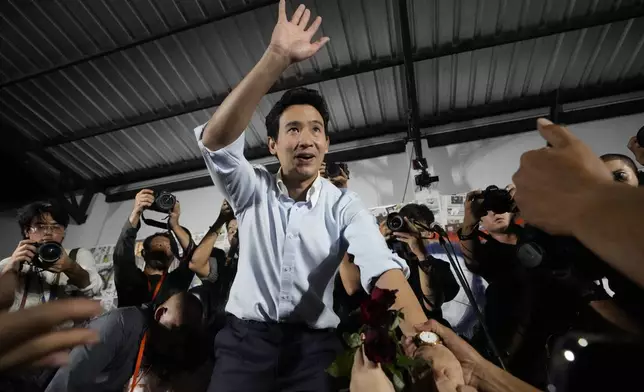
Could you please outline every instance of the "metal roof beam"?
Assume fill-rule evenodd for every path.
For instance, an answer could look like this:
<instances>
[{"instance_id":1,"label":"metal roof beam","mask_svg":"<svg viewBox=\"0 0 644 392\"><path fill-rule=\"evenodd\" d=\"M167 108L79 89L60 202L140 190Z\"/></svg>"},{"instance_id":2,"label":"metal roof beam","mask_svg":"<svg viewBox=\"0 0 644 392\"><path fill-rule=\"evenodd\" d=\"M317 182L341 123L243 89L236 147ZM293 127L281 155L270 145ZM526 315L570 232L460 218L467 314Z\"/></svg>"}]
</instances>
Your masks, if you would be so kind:
<instances>
[{"instance_id":1,"label":"metal roof beam","mask_svg":"<svg viewBox=\"0 0 644 392\"><path fill-rule=\"evenodd\" d=\"M563 108L559 119L565 123L575 123L636 113L644 111L644 105L638 106L643 100L630 101L604 105L592 105L592 109L576 108L567 110L565 104L585 101L640 91L644 91L644 77L628 80L621 84L600 86L585 89L563 90L559 91L559 102ZM529 110L545 108L546 116L553 101L553 94L544 94L506 102L499 102L470 108L454 110L434 116L428 116L419 120L419 129L425 129L455 123L519 112ZM202 157L189 160L108 178L101 182L101 188L105 188L163 177L188 173L204 169L205 165ZM376 137L396 133L406 133L408 129L406 121L405 122L385 123L353 130L345 130L330 134L331 145ZM422 136L436 141L440 145L463 142L465 136L456 137L455 135L464 135L462 130L445 132L445 134L456 132L451 139L446 139L442 134ZM248 160L262 159L270 156L265 145L245 150L245 155ZM477 135L466 135L471 140L499 136L494 133L494 127L490 127L490 133ZM536 126L532 118L532 131ZM573 116L572 112L581 112ZM609 109L602 109L605 105ZM447 140L439 143L440 140Z\"/></svg>"},{"instance_id":2,"label":"metal roof beam","mask_svg":"<svg viewBox=\"0 0 644 392\"><path fill-rule=\"evenodd\" d=\"M507 32L443 45L436 48L419 51L413 54L413 61L416 62L439 58L472 51L565 33L567 32L599 26L635 18L644 17L644 3L615 10L588 16L583 16L572 18L563 23L555 23L524 30ZM71 134L55 138L45 142L43 147L50 147L114 132L136 126L214 107L220 105L228 93L210 98L189 102L184 105L176 105L168 111L158 112L150 112L121 121L100 126L76 131ZM292 88L341 78L401 65L405 62L403 58L395 57L378 60L369 60L357 65L353 64L308 75L278 82L269 92L276 92ZM35 149L41 146L30 146Z\"/></svg>"},{"instance_id":3,"label":"metal roof beam","mask_svg":"<svg viewBox=\"0 0 644 392\"><path fill-rule=\"evenodd\" d=\"M260 8L278 3L279 0L263 0L246 5L233 7L227 12L220 15L214 16L195 23L189 24L175 29L171 29L166 32L149 36L143 39L134 41L128 44L82 57L76 60L69 62L44 70L35 72L6 82L0 85L1 89L39 77L57 72L62 70L68 68L108 56L115 53L127 50L131 48L135 47L186 31L198 28L204 25L245 13Z\"/></svg>"},{"instance_id":4,"label":"metal roof beam","mask_svg":"<svg viewBox=\"0 0 644 392\"><path fill-rule=\"evenodd\" d=\"M408 134L408 138L412 143L415 153L415 159L423 159L420 129L419 126L420 112L416 87L416 81L414 67L413 52L412 48L407 0L398 0L399 8L398 16L403 52L403 64L405 72L407 102Z\"/></svg>"}]
</instances>

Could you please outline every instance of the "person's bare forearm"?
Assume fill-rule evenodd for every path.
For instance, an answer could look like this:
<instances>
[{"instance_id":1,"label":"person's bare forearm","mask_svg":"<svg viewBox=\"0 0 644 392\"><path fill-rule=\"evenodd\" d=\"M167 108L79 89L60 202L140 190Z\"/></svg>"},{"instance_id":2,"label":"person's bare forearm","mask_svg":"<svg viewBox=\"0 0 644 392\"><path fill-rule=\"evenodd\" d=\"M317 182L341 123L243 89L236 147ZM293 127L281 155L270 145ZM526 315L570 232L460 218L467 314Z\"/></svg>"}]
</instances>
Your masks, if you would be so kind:
<instances>
[{"instance_id":1,"label":"person's bare forearm","mask_svg":"<svg viewBox=\"0 0 644 392\"><path fill-rule=\"evenodd\" d=\"M636 188L617 183L613 184L603 184L588 190L580 202L581 206L577 221L570 223L573 235L587 247L613 267L642 287L644 287L644 241L642 241L642 222L644 222L644 188Z\"/></svg>"},{"instance_id":2,"label":"person's bare forearm","mask_svg":"<svg viewBox=\"0 0 644 392\"><path fill-rule=\"evenodd\" d=\"M190 261L189 266L190 270L196 273L201 278L208 276L210 272L210 265L208 261L215 244L217 240L219 231L224 223L217 220L213 226L209 230L203 238L195 250Z\"/></svg>"},{"instance_id":3,"label":"person's bare forearm","mask_svg":"<svg viewBox=\"0 0 644 392\"><path fill-rule=\"evenodd\" d=\"M78 264L74 262L71 268L64 273L68 278L69 283L81 289L86 288L90 283L90 278L89 273Z\"/></svg>"},{"instance_id":4,"label":"person's bare forearm","mask_svg":"<svg viewBox=\"0 0 644 392\"><path fill-rule=\"evenodd\" d=\"M0 311L8 309L12 306L15 298L15 293L18 287L18 271L12 268L0 273Z\"/></svg>"},{"instance_id":5,"label":"person's bare forearm","mask_svg":"<svg viewBox=\"0 0 644 392\"><path fill-rule=\"evenodd\" d=\"M141 213L136 211L132 211L132 212L128 219L132 227L136 228L139 226L141 215Z\"/></svg>"},{"instance_id":6,"label":"person's bare forearm","mask_svg":"<svg viewBox=\"0 0 644 392\"><path fill-rule=\"evenodd\" d=\"M260 60L250 72L226 98L213 115L203 131L202 141L204 146L213 151L226 147L239 138L248 125L255 110L260 101L290 64L288 57L278 53L269 47Z\"/></svg>"},{"instance_id":7,"label":"person's bare forearm","mask_svg":"<svg viewBox=\"0 0 644 392\"><path fill-rule=\"evenodd\" d=\"M539 390L498 367L487 361L476 371L476 376L478 379L476 390L483 392L537 392Z\"/></svg>"},{"instance_id":8,"label":"person's bare forearm","mask_svg":"<svg viewBox=\"0 0 644 392\"><path fill-rule=\"evenodd\" d=\"M190 236L186 230L177 222L176 224L174 223L171 224L171 229L177 238L179 242L180 245L184 251L187 249L190 244Z\"/></svg>"},{"instance_id":9,"label":"person's bare forearm","mask_svg":"<svg viewBox=\"0 0 644 392\"><path fill-rule=\"evenodd\" d=\"M340 265L339 272L341 280L347 294L352 295L356 293L360 288L360 270L355 264L351 262L348 254L345 255Z\"/></svg>"},{"instance_id":10,"label":"person's bare forearm","mask_svg":"<svg viewBox=\"0 0 644 392\"><path fill-rule=\"evenodd\" d=\"M393 308L402 310L404 315L404 320L400 326L405 335L411 336L416 334L415 326L426 322L427 318L421 307L415 294L411 288L402 271L398 269L392 269L382 274L376 283L376 286L382 289L398 290L396 300Z\"/></svg>"}]
</instances>

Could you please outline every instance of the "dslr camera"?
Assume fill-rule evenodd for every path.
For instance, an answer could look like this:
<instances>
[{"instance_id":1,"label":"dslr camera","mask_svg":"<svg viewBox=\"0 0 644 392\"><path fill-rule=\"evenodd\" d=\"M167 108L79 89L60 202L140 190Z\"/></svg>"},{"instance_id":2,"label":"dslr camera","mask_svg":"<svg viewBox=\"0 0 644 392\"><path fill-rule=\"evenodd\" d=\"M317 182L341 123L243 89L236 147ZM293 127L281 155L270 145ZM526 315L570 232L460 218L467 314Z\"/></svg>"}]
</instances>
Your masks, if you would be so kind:
<instances>
[{"instance_id":1,"label":"dslr camera","mask_svg":"<svg viewBox=\"0 0 644 392\"><path fill-rule=\"evenodd\" d=\"M386 224L389 230L393 232L406 232L404 233L410 232L410 228L408 226L403 216L396 212L393 212L388 215L386 220Z\"/></svg>"},{"instance_id":2,"label":"dslr camera","mask_svg":"<svg viewBox=\"0 0 644 392\"><path fill-rule=\"evenodd\" d=\"M327 162L325 169L325 174L327 178L331 179L342 175L343 171L348 177L349 173L348 165L345 163Z\"/></svg>"},{"instance_id":3,"label":"dslr camera","mask_svg":"<svg viewBox=\"0 0 644 392\"><path fill-rule=\"evenodd\" d=\"M53 241L48 241L44 242L35 244L36 248L36 255L32 258L31 263L34 267L42 269L47 270L53 266L61 258L63 253L63 249L61 245L57 242Z\"/></svg>"},{"instance_id":4,"label":"dslr camera","mask_svg":"<svg viewBox=\"0 0 644 392\"><path fill-rule=\"evenodd\" d=\"M162 213L170 213L173 209L177 201L176 196L169 192L164 190L155 195L155 200L153 204L149 207L149 211L150 210Z\"/></svg>"},{"instance_id":5,"label":"dslr camera","mask_svg":"<svg viewBox=\"0 0 644 392\"><path fill-rule=\"evenodd\" d=\"M500 188L494 185L490 185L479 195L475 196L473 202L472 209L476 217L479 218L487 214L488 211L493 211L494 213L501 214L516 211L516 205L509 191Z\"/></svg>"}]
</instances>

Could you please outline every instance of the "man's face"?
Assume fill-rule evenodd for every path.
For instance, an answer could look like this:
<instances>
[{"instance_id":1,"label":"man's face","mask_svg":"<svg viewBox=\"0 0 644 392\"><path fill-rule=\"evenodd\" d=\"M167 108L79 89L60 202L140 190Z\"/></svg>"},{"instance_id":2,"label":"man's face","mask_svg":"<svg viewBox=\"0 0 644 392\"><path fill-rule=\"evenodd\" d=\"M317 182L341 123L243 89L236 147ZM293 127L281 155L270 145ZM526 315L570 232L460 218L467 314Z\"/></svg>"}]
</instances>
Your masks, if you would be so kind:
<instances>
[{"instance_id":1,"label":"man's face","mask_svg":"<svg viewBox=\"0 0 644 392\"><path fill-rule=\"evenodd\" d=\"M605 161L604 163L606 167L610 170L613 175L615 181L623 183L632 186L637 187L639 183L638 181L637 174L626 163L619 159L612 159L614 160Z\"/></svg>"},{"instance_id":2,"label":"man's face","mask_svg":"<svg viewBox=\"0 0 644 392\"><path fill-rule=\"evenodd\" d=\"M503 233L509 226L511 217L510 213L497 214L492 211L488 211L486 215L481 218L481 222L483 226L488 232L495 233Z\"/></svg>"},{"instance_id":3,"label":"man's face","mask_svg":"<svg viewBox=\"0 0 644 392\"><path fill-rule=\"evenodd\" d=\"M227 225L227 236L229 243L232 247L237 245L238 239L237 233L238 231L238 223L236 219L232 219Z\"/></svg>"},{"instance_id":4,"label":"man's face","mask_svg":"<svg viewBox=\"0 0 644 392\"><path fill-rule=\"evenodd\" d=\"M147 264L156 269L168 269L174 257L171 246L170 239L164 236L155 236L150 243L149 250L146 251L144 258Z\"/></svg>"},{"instance_id":5,"label":"man's face","mask_svg":"<svg viewBox=\"0 0 644 392\"><path fill-rule=\"evenodd\" d=\"M281 165L282 175L286 178L298 180L307 180L317 175L325 155L328 151L329 143L324 126L324 121L321 115L312 105L292 105L283 112L280 118L278 136L277 140L269 138L268 144L271 154L276 155Z\"/></svg>"},{"instance_id":6,"label":"man's face","mask_svg":"<svg viewBox=\"0 0 644 392\"><path fill-rule=\"evenodd\" d=\"M65 236L65 227L57 223L49 213L45 213L41 216L34 219L31 223L30 227L25 234L28 239L35 242L55 241L61 244Z\"/></svg>"}]
</instances>

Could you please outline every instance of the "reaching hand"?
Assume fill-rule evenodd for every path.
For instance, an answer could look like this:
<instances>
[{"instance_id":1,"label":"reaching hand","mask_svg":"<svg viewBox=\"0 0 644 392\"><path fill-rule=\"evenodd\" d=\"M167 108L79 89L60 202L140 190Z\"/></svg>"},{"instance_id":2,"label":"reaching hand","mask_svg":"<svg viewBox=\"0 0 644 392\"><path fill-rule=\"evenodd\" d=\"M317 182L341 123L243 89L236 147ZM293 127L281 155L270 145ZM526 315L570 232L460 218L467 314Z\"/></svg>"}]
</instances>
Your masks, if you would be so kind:
<instances>
[{"instance_id":1,"label":"reaching hand","mask_svg":"<svg viewBox=\"0 0 644 392\"><path fill-rule=\"evenodd\" d=\"M221 207L219 215L217 219L222 223L227 223L234 219L234 213L231 206L229 204L226 200L224 200Z\"/></svg>"},{"instance_id":2,"label":"reaching hand","mask_svg":"<svg viewBox=\"0 0 644 392\"><path fill-rule=\"evenodd\" d=\"M278 20L273 32L269 48L279 54L288 58L291 63L299 62L307 59L316 53L329 41L329 37L323 37L314 42L310 42L321 25L322 18L319 15L307 29L311 14L310 10L303 5L299 6L294 13L290 21L287 17L285 0L280 0Z\"/></svg>"},{"instance_id":3,"label":"reaching hand","mask_svg":"<svg viewBox=\"0 0 644 392\"><path fill-rule=\"evenodd\" d=\"M70 329L51 332L55 327L69 320L75 320L79 321L96 316L101 313L101 308L98 302L86 299L72 299L70 300L59 300L14 312L0 314L0 372L13 370L21 367L53 365L62 366L66 361L69 349L79 345L89 344L98 342L98 331L80 328Z\"/></svg>"},{"instance_id":4,"label":"reaching hand","mask_svg":"<svg viewBox=\"0 0 644 392\"><path fill-rule=\"evenodd\" d=\"M144 209L149 208L153 204L155 199L153 191L148 189L144 189L137 193L135 200L135 204L134 202L133 212L140 215Z\"/></svg>"},{"instance_id":5,"label":"reaching hand","mask_svg":"<svg viewBox=\"0 0 644 392\"><path fill-rule=\"evenodd\" d=\"M644 166L644 146L642 146L638 143L637 138L638 137L634 136L629 140L629 142L627 146L631 152L633 152L638 163L639 163Z\"/></svg>"},{"instance_id":6,"label":"reaching hand","mask_svg":"<svg viewBox=\"0 0 644 392\"><path fill-rule=\"evenodd\" d=\"M469 385L475 388L478 383L481 370L486 361L476 350L450 329L446 327L434 320L429 321L415 328L419 331L430 331L436 333L441 339L444 345L455 357L459 362L461 366L463 379L466 385ZM413 343L413 338L407 337L403 339L403 345L405 352L408 356L413 356L419 348ZM455 373L451 365L452 376L457 377L459 373ZM446 361L446 365L450 365L450 361Z\"/></svg>"},{"instance_id":7,"label":"reaching hand","mask_svg":"<svg viewBox=\"0 0 644 392\"><path fill-rule=\"evenodd\" d=\"M598 185L611 184L613 180L611 173L590 148L564 127L555 124L545 119L538 119L538 130L552 147L527 152L522 155L519 169L512 178L516 188L515 199L524 219L528 222L553 234L572 235L573 226L584 212L585 202L590 199L588 196L594 192Z\"/></svg>"},{"instance_id":8,"label":"reaching hand","mask_svg":"<svg viewBox=\"0 0 644 392\"><path fill-rule=\"evenodd\" d=\"M394 388L392 383L387 377L381 367L381 365L370 361L366 356L363 345L355 352L354 361L351 374L350 387L350 391L355 392L393 392Z\"/></svg>"}]
</instances>

